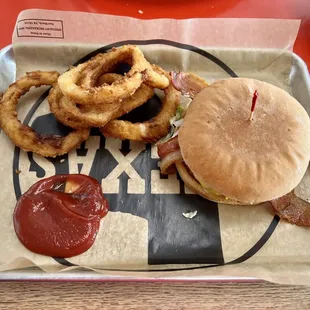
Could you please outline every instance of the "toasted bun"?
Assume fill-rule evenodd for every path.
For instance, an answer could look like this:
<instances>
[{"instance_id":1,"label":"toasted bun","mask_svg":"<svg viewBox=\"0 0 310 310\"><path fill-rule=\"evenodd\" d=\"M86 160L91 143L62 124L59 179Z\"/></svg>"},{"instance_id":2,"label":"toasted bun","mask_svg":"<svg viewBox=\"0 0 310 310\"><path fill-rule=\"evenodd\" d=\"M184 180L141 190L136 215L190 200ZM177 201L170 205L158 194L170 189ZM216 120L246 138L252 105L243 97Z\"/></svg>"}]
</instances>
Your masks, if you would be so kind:
<instances>
[{"instance_id":1,"label":"toasted bun","mask_svg":"<svg viewBox=\"0 0 310 310\"><path fill-rule=\"evenodd\" d=\"M238 205L242 204L242 203L224 196L211 190L211 191L204 188L202 186L191 174L186 166L183 161L179 161L175 163L175 164L177 171L187 187L195 193L207 199L218 203L231 204Z\"/></svg>"},{"instance_id":2,"label":"toasted bun","mask_svg":"<svg viewBox=\"0 0 310 310\"><path fill-rule=\"evenodd\" d=\"M232 78L225 80L217 81L198 94L190 105L179 132L179 141L181 152L185 162L197 180L205 187L210 188L223 195L246 204L255 204L273 199L282 196L296 187L301 180L307 168L310 157L310 119L303 107L291 96L283 90L267 83L252 79L238 78ZM259 94L253 120L249 120L253 94L256 89Z\"/></svg>"}]
</instances>

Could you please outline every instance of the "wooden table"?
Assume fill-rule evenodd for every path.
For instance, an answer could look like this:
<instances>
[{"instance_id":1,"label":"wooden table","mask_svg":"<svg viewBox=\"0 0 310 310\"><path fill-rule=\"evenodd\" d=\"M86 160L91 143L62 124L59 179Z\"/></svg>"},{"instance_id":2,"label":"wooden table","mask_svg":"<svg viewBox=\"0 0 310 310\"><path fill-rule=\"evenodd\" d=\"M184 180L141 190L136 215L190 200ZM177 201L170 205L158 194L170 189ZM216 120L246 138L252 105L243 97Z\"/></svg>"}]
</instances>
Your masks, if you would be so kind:
<instances>
[{"instance_id":1,"label":"wooden table","mask_svg":"<svg viewBox=\"0 0 310 310\"><path fill-rule=\"evenodd\" d=\"M232 283L218 284L196 283L102 283L15 283L0 283L0 309L56 309L60 308L65 309L141 309L214 309L218 310L227 309L295 309L310 309L310 288L298 286L287 286L268 283Z\"/></svg>"},{"instance_id":2,"label":"wooden table","mask_svg":"<svg viewBox=\"0 0 310 310\"><path fill-rule=\"evenodd\" d=\"M62 307L64 309L295 309L310 309L310 288L304 287L278 285L267 283L225 283L221 284L199 283L21 283L14 283L2 282L0 286L0 309L53 309ZM302 19L301 29L294 49L310 66L310 0L304 0L203 0L98 0L57 0L53 1L45 0L21 0L17 1L0 1L0 48L11 43L11 36L18 12L28 8L36 8L86 11L130 16L142 18L151 18L168 17L179 18L202 17L242 17L295 18Z\"/></svg>"}]
</instances>

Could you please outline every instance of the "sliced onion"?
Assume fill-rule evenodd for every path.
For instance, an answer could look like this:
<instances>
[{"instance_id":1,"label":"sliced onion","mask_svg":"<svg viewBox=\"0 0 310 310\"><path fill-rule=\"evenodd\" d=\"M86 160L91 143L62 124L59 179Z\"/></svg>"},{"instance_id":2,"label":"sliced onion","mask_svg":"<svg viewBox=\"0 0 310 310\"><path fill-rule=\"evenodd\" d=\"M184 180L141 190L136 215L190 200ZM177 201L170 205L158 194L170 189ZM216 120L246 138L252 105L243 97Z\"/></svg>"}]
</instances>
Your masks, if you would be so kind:
<instances>
[{"instance_id":1,"label":"sliced onion","mask_svg":"<svg viewBox=\"0 0 310 310\"><path fill-rule=\"evenodd\" d=\"M178 136L179 134L179 129L175 131L171 138L171 139Z\"/></svg>"},{"instance_id":2,"label":"sliced onion","mask_svg":"<svg viewBox=\"0 0 310 310\"><path fill-rule=\"evenodd\" d=\"M162 174L170 174L175 173L175 169L174 165L176 162L183 161L183 159L180 150L178 150L171 153L170 153L161 160L160 165L160 169Z\"/></svg>"},{"instance_id":3,"label":"sliced onion","mask_svg":"<svg viewBox=\"0 0 310 310\"><path fill-rule=\"evenodd\" d=\"M183 123L183 119L179 119L179 120L173 122L173 125L177 128L179 128Z\"/></svg>"}]
</instances>

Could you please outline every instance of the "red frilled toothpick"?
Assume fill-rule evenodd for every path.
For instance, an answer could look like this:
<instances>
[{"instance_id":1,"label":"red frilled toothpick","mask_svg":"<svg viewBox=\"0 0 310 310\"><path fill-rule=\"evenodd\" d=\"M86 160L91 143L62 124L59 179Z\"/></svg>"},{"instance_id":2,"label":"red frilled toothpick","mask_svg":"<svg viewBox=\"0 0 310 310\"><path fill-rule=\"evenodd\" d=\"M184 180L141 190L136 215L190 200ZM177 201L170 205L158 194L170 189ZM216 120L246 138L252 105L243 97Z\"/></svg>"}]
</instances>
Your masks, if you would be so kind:
<instances>
[{"instance_id":1,"label":"red frilled toothpick","mask_svg":"<svg viewBox=\"0 0 310 310\"><path fill-rule=\"evenodd\" d=\"M258 93L256 89L253 95L252 102L250 117L249 120L252 121L253 119L254 112L258 96Z\"/></svg>"}]
</instances>

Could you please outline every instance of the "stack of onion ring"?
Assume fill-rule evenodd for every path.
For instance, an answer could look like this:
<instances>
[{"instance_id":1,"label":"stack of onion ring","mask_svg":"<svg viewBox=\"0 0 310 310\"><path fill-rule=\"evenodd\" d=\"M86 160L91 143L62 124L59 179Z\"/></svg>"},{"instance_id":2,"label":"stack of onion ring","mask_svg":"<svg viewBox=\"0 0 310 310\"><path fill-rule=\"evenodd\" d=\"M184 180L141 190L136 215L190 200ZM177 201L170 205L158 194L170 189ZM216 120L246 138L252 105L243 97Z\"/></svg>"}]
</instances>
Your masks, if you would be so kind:
<instances>
[{"instance_id":1,"label":"stack of onion ring","mask_svg":"<svg viewBox=\"0 0 310 310\"><path fill-rule=\"evenodd\" d=\"M169 85L169 81L167 77L155 71L152 67L146 60L143 54L137 46L126 45L119 48L115 48L107 53L97 55L87 62L79 65L66 72L58 78L58 84L63 94L70 100L79 104L103 104L120 105L121 101L132 95L141 85L144 82L152 87L163 89ZM94 82L101 75L105 73L110 73L118 63L128 63L131 67L130 71L120 80L116 81L110 85L103 84L98 87L93 87L93 85L77 85L82 73L89 71L89 68L96 68L96 70L92 70L89 79Z\"/></svg>"},{"instance_id":2,"label":"stack of onion ring","mask_svg":"<svg viewBox=\"0 0 310 310\"><path fill-rule=\"evenodd\" d=\"M162 102L162 107L160 112L156 116L149 120L141 123L133 123L128 121L122 120L112 120L100 130L104 136L118 138L124 140L126 139L140 141L153 142L157 141L162 137L167 135L169 131L170 127L170 120L173 115L175 115L177 108L180 103L180 93L170 84L164 91L165 96Z\"/></svg>"},{"instance_id":3,"label":"stack of onion ring","mask_svg":"<svg viewBox=\"0 0 310 310\"><path fill-rule=\"evenodd\" d=\"M153 142L157 141L168 133L170 125L169 120L175 113L180 100L180 93L172 85L170 76L163 69L148 62L139 48L131 45L126 45L106 52L98 54L88 61L70 69L61 75L57 71L46 72L36 71L27 73L8 88L1 99L0 110L0 123L2 128L15 145L26 151L34 152L47 157L53 157L67 153L89 137L90 128L97 126L104 135L117 138ZM48 98L51 111L59 122L74 129L66 136L48 135L37 133L30 127L22 124L17 118L16 106L20 97L30 90L31 86L38 87L44 85L52 85ZM154 95L154 88L163 90L165 97L162 102L162 108L158 115L150 120L143 123L133 123L121 120L119 118L145 103ZM114 73L119 63L126 63L131 66L129 72L123 75Z\"/></svg>"},{"instance_id":4,"label":"stack of onion ring","mask_svg":"<svg viewBox=\"0 0 310 310\"><path fill-rule=\"evenodd\" d=\"M115 107L103 105L83 105L79 106L75 103L65 97L61 91L59 86L57 83L51 90L49 96L49 102L51 111L52 111L57 119L64 124L70 127L75 128L104 127L111 119L119 117L127 113L143 104L154 95L154 90L145 84L141 84L140 88L131 96L123 100L123 101L120 107ZM122 75L108 73L100 76L100 82L105 83L104 81L116 81L122 78Z\"/></svg>"}]
</instances>

